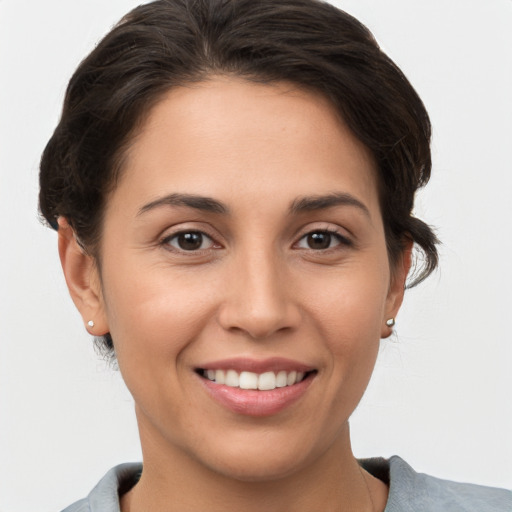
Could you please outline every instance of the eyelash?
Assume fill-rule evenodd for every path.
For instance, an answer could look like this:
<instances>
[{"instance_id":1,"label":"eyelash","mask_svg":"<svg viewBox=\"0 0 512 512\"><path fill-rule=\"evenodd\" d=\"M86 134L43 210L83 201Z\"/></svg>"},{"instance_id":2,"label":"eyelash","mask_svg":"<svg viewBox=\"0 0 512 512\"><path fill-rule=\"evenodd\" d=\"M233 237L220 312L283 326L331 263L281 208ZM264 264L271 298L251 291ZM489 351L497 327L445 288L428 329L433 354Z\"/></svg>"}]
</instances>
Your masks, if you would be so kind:
<instances>
[{"instance_id":1,"label":"eyelash","mask_svg":"<svg viewBox=\"0 0 512 512\"><path fill-rule=\"evenodd\" d=\"M319 249L307 248L305 249L315 252L322 252L324 253L337 250L339 246L347 247L351 247L355 244L348 238L335 229L329 228L324 228L322 229L315 229L308 232L301 236L297 243L303 240L312 235L318 234L327 235L336 238L338 244L333 247L329 247L325 249Z\"/></svg>"},{"instance_id":2,"label":"eyelash","mask_svg":"<svg viewBox=\"0 0 512 512\"><path fill-rule=\"evenodd\" d=\"M213 248L217 249L222 247L221 245L216 243L213 237L203 231L191 229L189 230L182 230L166 236L160 241L159 245L164 246L167 250L192 256L202 254ZM328 247L324 249L305 248L303 249L317 253L324 253L334 251L340 246L347 247L353 247L354 243L348 238L335 229L324 228L320 229L315 229L303 234L294 245L295 246L308 237L312 235L328 235L336 238L338 243L333 247ZM189 250L178 247L171 246L171 241L176 239L177 240L179 236L184 236L185 235L199 235L202 237L201 246L207 238L211 241L211 247L200 249L191 249Z\"/></svg>"},{"instance_id":3,"label":"eyelash","mask_svg":"<svg viewBox=\"0 0 512 512\"><path fill-rule=\"evenodd\" d=\"M160 245L164 246L167 250L181 253L189 255L195 255L202 254L217 245L217 248L220 248L221 246L215 243L214 239L209 235L203 231L199 230L189 229L191 230L182 230L167 236L166 236L161 240ZM178 240L178 237L186 235L199 235L202 237L201 244L204 243L205 239L210 240L213 247L209 247L205 249L187 250L179 247L175 247L171 245L171 241L175 239Z\"/></svg>"}]
</instances>

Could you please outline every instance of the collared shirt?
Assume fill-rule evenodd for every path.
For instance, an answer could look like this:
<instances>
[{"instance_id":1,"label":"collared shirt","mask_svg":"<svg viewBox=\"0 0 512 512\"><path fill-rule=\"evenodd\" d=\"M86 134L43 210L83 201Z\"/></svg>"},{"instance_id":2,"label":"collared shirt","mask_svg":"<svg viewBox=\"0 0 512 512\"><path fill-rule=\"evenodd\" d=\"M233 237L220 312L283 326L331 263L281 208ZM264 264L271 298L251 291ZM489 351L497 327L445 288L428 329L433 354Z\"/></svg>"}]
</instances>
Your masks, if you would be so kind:
<instances>
[{"instance_id":1,"label":"collared shirt","mask_svg":"<svg viewBox=\"0 0 512 512\"><path fill-rule=\"evenodd\" d=\"M454 482L440 479L416 472L398 456L393 456L388 460L381 458L359 460L361 466L369 472L389 485L389 494L385 512L512 512L512 492L508 490ZM117 465L105 475L87 497L66 508L63 512L120 512L119 496L126 492L138 482L143 466L139 463Z\"/></svg>"}]
</instances>

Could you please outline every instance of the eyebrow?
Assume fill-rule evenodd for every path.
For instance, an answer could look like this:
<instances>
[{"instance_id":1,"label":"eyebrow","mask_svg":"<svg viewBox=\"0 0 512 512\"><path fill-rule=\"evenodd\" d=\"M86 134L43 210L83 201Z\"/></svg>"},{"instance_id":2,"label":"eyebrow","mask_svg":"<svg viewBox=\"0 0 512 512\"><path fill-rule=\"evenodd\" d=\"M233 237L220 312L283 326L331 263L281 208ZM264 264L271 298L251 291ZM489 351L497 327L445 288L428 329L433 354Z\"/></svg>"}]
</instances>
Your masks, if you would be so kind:
<instances>
[{"instance_id":1,"label":"eyebrow","mask_svg":"<svg viewBox=\"0 0 512 512\"><path fill-rule=\"evenodd\" d=\"M211 213L224 214L229 214L229 208L223 203L215 199L208 197L190 194L173 193L155 200L143 206L138 212L137 216L141 215L153 209L165 206L183 206Z\"/></svg>"},{"instance_id":2,"label":"eyebrow","mask_svg":"<svg viewBox=\"0 0 512 512\"><path fill-rule=\"evenodd\" d=\"M369 210L361 201L352 195L347 193L336 192L324 195L310 196L304 196L293 201L290 207L290 213L294 214L327 209L337 206L350 206L355 207L363 212L367 217L371 218Z\"/></svg>"},{"instance_id":3,"label":"eyebrow","mask_svg":"<svg viewBox=\"0 0 512 512\"><path fill-rule=\"evenodd\" d=\"M211 213L222 214L226 215L230 213L229 208L223 203L210 197L202 196L193 194L173 193L157 199L148 203L141 208L137 214L137 216L141 215L151 210L162 207L169 206L187 207ZM323 195L305 196L296 199L290 204L289 213L292 214L322 210L338 206L351 206L357 208L370 218L370 213L367 207L359 200L350 194L340 192Z\"/></svg>"}]
</instances>

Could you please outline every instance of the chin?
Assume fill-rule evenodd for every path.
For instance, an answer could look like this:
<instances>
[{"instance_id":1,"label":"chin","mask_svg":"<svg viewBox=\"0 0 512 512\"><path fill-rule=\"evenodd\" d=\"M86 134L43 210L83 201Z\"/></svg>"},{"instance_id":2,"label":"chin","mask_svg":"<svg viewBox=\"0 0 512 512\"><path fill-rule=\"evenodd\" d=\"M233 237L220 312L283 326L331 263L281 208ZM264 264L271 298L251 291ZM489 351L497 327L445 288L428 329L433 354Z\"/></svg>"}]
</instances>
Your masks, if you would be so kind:
<instances>
[{"instance_id":1,"label":"chin","mask_svg":"<svg viewBox=\"0 0 512 512\"><path fill-rule=\"evenodd\" d=\"M257 459L250 459L243 457L236 460L226 460L221 463L217 463L214 469L217 473L227 478L243 482L259 482L263 483L283 479L300 471L302 465L295 457L290 460L289 458L277 458L267 453L260 453Z\"/></svg>"},{"instance_id":2,"label":"chin","mask_svg":"<svg viewBox=\"0 0 512 512\"><path fill-rule=\"evenodd\" d=\"M305 452L304 448L308 443L300 442L287 443L281 439L272 439L271 433L266 439L253 440L242 443L235 443L229 442L227 446L219 443L214 453L210 453L200 462L215 472L225 477L243 482L265 482L279 480L299 472L315 458L315 450Z\"/></svg>"}]
</instances>

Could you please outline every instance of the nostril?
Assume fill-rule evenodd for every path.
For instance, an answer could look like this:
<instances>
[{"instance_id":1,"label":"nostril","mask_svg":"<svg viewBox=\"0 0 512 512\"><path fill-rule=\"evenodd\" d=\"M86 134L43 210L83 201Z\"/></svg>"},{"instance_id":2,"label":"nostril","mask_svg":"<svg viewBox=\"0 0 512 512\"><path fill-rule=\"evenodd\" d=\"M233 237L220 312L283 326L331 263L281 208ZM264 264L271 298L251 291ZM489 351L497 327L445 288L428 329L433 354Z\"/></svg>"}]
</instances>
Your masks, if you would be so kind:
<instances>
[{"instance_id":1,"label":"nostril","mask_svg":"<svg viewBox=\"0 0 512 512\"><path fill-rule=\"evenodd\" d=\"M230 332L245 335L255 340L265 339L278 333L284 333L295 329L300 321L300 315L293 312L291 307L281 308L277 308L271 311L264 311L263 308L257 309L241 305L226 307L219 315L219 323L223 329Z\"/></svg>"}]
</instances>

